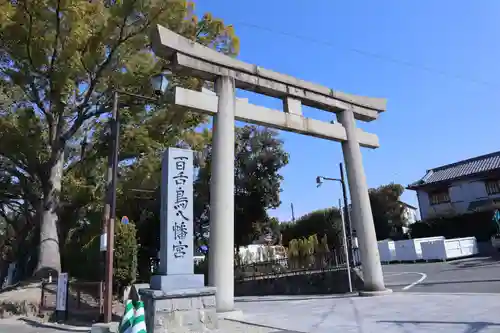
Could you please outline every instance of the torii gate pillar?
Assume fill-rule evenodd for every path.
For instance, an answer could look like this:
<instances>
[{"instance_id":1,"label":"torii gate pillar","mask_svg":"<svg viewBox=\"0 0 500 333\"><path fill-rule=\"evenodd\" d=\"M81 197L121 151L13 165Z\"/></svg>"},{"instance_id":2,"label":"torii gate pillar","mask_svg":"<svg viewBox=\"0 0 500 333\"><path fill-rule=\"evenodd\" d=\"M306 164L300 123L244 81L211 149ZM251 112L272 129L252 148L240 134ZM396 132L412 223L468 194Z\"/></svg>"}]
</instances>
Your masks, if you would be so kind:
<instances>
[{"instance_id":1,"label":"torii gate pillar","mask_svg":"<svg viewBox=\"0 0 500 333\"><path fill-rule=\"evenodd\" d=\"M362 156L357 136L357 130L354 115L350 109L337 114L338 121L346 128L347 140L342 143L342 148L347 172L348 182L352 208L351 210L354 223L359 240L359 245L362 261L362 267L364 283L364 290L360 293L367 296L374 293L385 293L390 292L384 285L383 274L378 251L378 246L369 196L366 178L362 161Z\"/></svg>"},{"instance_id":2,"label":"torii gate pillar","mask_svg":"<svg viewBox=\"0 0 500 333\"><path fill-rule=\"evenodd\" d=\"M217 113L213 119L213 128L210 194L210 205L209 272L208 281L209 285L217 287L216 297L217 311L222 312L232 311L234 307L234 158L235 136L235 84L233 78L226 76L216 78L215 88L218 98Z\"/></svg>"}]
</instances>

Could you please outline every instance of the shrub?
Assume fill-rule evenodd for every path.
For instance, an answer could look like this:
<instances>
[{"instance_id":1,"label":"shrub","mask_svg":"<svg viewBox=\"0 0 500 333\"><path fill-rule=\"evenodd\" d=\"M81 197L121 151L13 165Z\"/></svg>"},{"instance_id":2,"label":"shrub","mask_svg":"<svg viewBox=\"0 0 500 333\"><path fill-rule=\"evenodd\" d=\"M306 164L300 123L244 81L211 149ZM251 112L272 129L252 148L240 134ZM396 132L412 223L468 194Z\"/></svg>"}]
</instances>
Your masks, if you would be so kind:
<instances>
[{"instance_id":1,"label":"shrub","mask_svg":"<svg viewBox=\"0 0 500 333\"><path fill-rule=\"evenodd\" d=\"M70 277L82 281L96 282L101 280L103 276L104 265L102 261L103 257L100 251L100 227L98 222L92 224L79 227L71 230L68 236L68 240L61 252L63 271L68 273Z\"/></svg>"},{"instance_id":2,"label":"shrub","mask_svg":"<svg viewBox=\"0 0 500 333\"><path fill-rule=\"evenodd\" d=\"M477 213L467 214L459 216L431 219L414 223L415 224L410 225L410 234L412 238L416 238L438 236L443 236L446 238L475 237L479 241L488 241L491 235L495 234L496 228L492 220L493 212L479 212Z\"/></svg>"},{"instance_id":3,"label":"shrub","mask_svg":"<svg viewBox=\"0 0 500 333\"><path fill-rule=\"evenodd\" d=\"M116 223L115 228L114 277L115 290L121 292L123 288L135 282L137 277L137 258L138 248L135 225L131 223L128 224Z\"/></svg>"}]
</instances>

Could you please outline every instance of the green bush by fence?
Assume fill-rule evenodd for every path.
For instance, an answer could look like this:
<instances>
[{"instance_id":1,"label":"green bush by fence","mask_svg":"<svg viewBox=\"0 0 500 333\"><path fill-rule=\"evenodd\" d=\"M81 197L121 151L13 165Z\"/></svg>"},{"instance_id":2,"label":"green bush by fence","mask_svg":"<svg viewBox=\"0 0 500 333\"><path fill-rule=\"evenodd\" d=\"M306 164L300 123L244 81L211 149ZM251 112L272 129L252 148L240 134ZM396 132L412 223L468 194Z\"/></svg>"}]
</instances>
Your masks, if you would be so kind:
<instances>
[{"instance_id":1,"label":"green bush by fence","mask_svg":"<svg viewBox=\"0 0 500 333\"><path fill-rule=\"evenodd\" d=\"M326 258L330 252L326 234L322 238L320 243L315 233L307 238L293 239L289 242L288 251L288 261L291 269L299 269L320 268L324 266Z\"/></svg>"},{"instance_id":2,"label":"green bush by fence","mask_svg":"<svg viewBox=\"0 0 500 333\"><path fill-rule=\"evenodd\" d=\"M431 219L414 223L415 224L410 225L410 232L411 238L415 238L439 236L443 236L446 238L475 237L479 241L488 241L492 235L496 233L496 228L492 220L493 212L479 212L475 213L452 217Z\"/></svg>"},{"instance_id":3,"label":"green bush by fence","mask_svg":"<svg viewBox=\"0 0 500 333\"><path fill-rule=\"evenodd\" d=\"M135 225L131 223L126 224L118 223L116 225L115 237L114 268L114 282L118 292L120 291L125 287L135 282L137 277L137 258L138 248Z\"/></svg>"}]
</instances>

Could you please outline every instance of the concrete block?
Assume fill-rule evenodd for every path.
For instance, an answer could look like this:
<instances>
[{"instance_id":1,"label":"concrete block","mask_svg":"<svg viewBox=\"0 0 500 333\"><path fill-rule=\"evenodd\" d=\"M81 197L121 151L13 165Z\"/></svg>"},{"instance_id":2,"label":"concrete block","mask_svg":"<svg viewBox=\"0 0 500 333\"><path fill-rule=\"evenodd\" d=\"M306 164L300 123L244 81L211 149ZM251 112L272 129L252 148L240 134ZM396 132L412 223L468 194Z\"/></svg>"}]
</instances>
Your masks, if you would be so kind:
<instances>
[{"instance_id":1,"label":"concrete block","mask_svg":"<svg viewBox=\"0 0 500 333\"><path fill-rule=\"evenodd\" d=\"M284 111L288 113L297 115L301 116L302 114L302 105L300 101L300 100L294 98L288 97L287 96L284 100Z\"/></svg>"}]
</instances>

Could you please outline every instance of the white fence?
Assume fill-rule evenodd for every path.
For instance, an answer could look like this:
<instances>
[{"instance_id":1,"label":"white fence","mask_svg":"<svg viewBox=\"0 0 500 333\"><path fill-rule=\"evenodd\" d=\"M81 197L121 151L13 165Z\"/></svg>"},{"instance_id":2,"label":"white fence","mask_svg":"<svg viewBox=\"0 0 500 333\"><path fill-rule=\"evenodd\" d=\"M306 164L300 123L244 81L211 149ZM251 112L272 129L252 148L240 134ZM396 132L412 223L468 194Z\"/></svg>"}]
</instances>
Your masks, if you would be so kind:
<instances>
[{"instance_id":1,"label":"white fence","mask_svg":"<svg viewBox=\"0 0 500 333\"><path fill-rule=\"evenodd\" d=\"M448 240L441 236L437 237L433 237L413 239L396 241L386 240L378 242L378 248L381 262L409 261L430 260L444 260L469 256L477 254L477 245L475 237L448 239Z\"/></svg>"},{"instance_id":2,"label":"white fence","mask_svg":"<svg viewBox=\"0 0 500 333\"><path fill-rule=\"evenodd\" d=\"M470 256L474 255L478 253L476 239L475 237L467 237L469 238L464 238L441 240L433 241L423 244L422 245L422 256L424 260L443 260L452 259Z\"/></svg>"}]
</instances>

